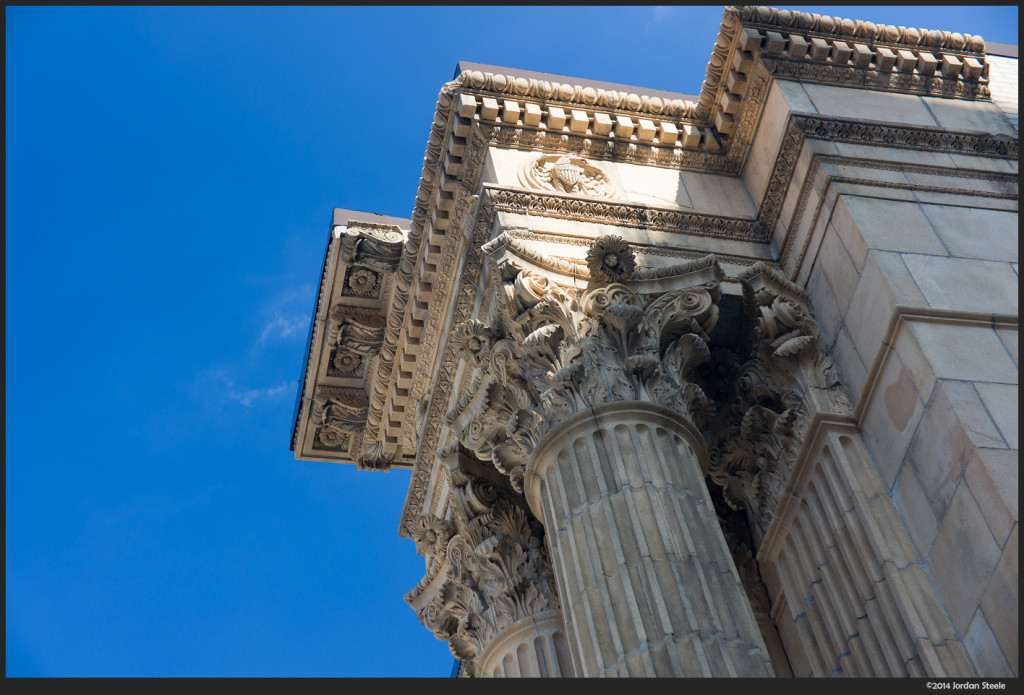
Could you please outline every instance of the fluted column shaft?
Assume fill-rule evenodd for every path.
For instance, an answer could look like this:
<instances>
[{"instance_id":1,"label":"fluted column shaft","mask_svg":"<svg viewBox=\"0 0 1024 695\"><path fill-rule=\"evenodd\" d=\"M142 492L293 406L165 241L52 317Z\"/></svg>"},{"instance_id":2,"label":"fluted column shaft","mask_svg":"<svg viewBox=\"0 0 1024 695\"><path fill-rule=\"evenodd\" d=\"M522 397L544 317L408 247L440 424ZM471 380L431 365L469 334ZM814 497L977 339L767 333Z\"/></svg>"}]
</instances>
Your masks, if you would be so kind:
<instances>
[{"instance_id":1,"label":"fluted column shaft","mask_svg":"<svg viewBox=\"0 0 1024 695\"><path fill-rule=\"evenodd\" d=\"M526 473L526 495L532 510L545 524L569 642L577 676L762 677L773 675L771 663L703 481L707 458L704 442L695 427L681 416L662 406L640 401L616 401L578 413L558 425L535 449Z\"/></svg>"},{"instance_id":2,"label":"fluted column shaft","mask_svg":"<svg viewBox=\"0 0 1024 695\"><path fill-rule=\"evenodd\" d=\"M481 677L569 677L574 675L571 657L565 636L561 611L556 609L522 619L496 636L480 656L476 674Z\"/></svg>"}]
</instances>

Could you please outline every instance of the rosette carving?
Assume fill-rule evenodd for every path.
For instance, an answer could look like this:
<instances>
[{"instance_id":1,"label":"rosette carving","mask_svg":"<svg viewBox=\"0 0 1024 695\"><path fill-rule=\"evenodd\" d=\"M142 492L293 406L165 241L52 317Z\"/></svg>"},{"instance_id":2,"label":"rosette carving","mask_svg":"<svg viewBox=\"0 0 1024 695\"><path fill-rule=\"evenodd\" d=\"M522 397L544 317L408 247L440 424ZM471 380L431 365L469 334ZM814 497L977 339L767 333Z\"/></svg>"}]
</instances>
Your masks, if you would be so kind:
<instances>
[{"instance_id":1,"label":"rosette carving","mask_svg":"<svg viewBox=\"0 0 1024 695\"><path fill-rule=\"evenodd\" d=\"M618 282L631 278L637 266L634 252L622 238L615 235L608 235L599 238L592 244L586 257L586 261L592 277L598 280L609 282Z\"/></svg>"}]
</instances>

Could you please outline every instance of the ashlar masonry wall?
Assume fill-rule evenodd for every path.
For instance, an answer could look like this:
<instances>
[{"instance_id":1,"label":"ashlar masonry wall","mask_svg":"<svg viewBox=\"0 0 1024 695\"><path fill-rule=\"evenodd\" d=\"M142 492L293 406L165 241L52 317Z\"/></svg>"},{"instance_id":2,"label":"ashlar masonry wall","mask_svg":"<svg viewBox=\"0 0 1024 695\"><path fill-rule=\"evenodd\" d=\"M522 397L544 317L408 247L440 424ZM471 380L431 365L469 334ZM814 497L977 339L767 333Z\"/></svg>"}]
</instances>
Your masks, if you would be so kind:
<instances>
[{"instance_id":1,"label":"ashlar masonry wall","mask_svg":"<svg viewBox=\"0 0 1024 695\"><path fill-rule=\"evenodd\" d=\"M988 140L1017 135L1016 112L1006 105L875 92L776 80L743 178L757 201L776 173L779 137L768 136L793 126L802 114L841 123L878 124L872 137L805 137L772 242L786 273L805 288L854 406L854 418L863 435L867 458L849 457L865 494L878 494L889 508L879 514L899 525L885 532L906 554L902 557L880 555L864 566L885 578L887 561L917 577L908 590L929 595L924 601L940 612L930 638L959 640L978 675L1009 676L1018 674L1017 638L1018 288L1017 154L981 148L978 155L935 135L951 133ZM818 675L833 660L796 649L790 655L796 675ZM801 607L790 605L779 621L785 642L807 645L809 640L796 638ZM821 573L809 572L792 591L812 597ZM812 512L795 515L789 534L806 534ZM768 570L769 584L790 581L783 566ZM849 498L834 499L839 509L850 509ZM851 525L839 519L837 527L848 531Z\"/></svg>"}]
</instances>

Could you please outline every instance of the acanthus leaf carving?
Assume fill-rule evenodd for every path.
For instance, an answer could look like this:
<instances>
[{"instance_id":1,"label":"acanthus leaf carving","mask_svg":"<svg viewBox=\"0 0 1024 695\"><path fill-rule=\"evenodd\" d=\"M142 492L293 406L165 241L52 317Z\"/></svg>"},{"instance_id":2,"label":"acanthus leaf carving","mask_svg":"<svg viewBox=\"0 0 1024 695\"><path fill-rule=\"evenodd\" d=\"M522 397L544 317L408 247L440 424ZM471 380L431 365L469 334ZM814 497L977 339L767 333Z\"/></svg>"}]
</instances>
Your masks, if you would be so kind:
<instances>
[{"instance_id":1,"label":"acanthus leaf carving","mask_svg":"<svg viewBox=\"0 0 1024 695\"><path fill-rule=\"evenodd\" d=\"M440 638L448 640L451 651L463 664L463 675L474 676L477 658L497 635L518 621L560 606L550 562L543 544L543 527L527 510L525 500L490 473L484 464L459 451L445 458L452 485L452 518L420 517L414 522L411 535L417 544L417 550L444 567L444 575L431 597L418 612L418 618ZM425 587L422 583L405 598L410 601Z\"/></svg>"},{"instance_id":2,"label":"acanthus leaf carving","mask_svg":"<svg viewBox=\"0 0 1024 695\"><path fill-rule=\"evenodd\" d=\"M774 517L776 505L784 492L811 420L818 413L848 416L851 410L819 328L808 309L806 293L764 262L758 262L739 274L754 341L748 360L734 368L730 381L733 385L732 400L709 449L710 459L709 476L722 487L725 501L735 510L747 509L759 535L763 535Z\"/></svg>"}]
</instances>

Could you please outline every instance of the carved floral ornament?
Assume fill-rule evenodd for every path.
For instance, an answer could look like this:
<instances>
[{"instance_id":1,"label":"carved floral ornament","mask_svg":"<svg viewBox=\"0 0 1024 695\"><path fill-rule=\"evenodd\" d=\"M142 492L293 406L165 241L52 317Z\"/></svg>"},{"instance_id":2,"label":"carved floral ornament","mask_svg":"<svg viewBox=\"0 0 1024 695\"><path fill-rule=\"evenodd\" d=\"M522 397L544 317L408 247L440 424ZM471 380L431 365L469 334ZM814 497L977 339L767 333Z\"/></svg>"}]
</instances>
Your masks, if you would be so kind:
<instances>
[{"instance_id":1,"label":"carved floral ornament","mask_svg":"<svg viewBox=\"0 0 1024 695\"><path fill-rule=\"evenodd\" d=\"M696 284L665 293L649 301L624 284L608 280L594 282L580 294L550 284L542 296L522 291L521 273L504 284L504 303L494 326L471 320L456 327L453 337L455 352L476 368L466 391L442 421L455 433L460 443L509 478L514 489L521 493L529 454L547 431L572 414L611 400L645 400L677 410L700 428L715 410L699 386L690 380L691 370L709 358L708 335L718 320L719 280L725 276L712 256L701 267L713 275L701 274ZM632 252L623 240L611 236L598 239L590 249L595 263L614 268L635 266Z\"/></svg>"},{"instance_id":2,"label":"carved floral ornament","mask_svg":"<svg viewBox=\"0 0 1024 695\"><path fill-rule=\"evenodd\" d=\"M459 454L446 458L452 486L452 519L443 519L433 516L420 516L413 522L411 534L418 553L443 566L443 580L433 588L433 594L418 612L418 618L440 639L448 640L451 651L462 663L463 675L474 676L478 658L497 635L518 621L559 607L551 564L543 544L543 527L525 510L525 500L473 470L478 463L468 462ZM432 582L422 583L405 597L412 604Z\"/></svg>"},{"instance_id":3,"label":"carved floral ornament","mask_svg":"<svg viewBox=\"0 0 1024 695\"><path fill-rule=\"evenodd\" d=\"M842 389L817 324L806 308L806 294L777 271L760 262L739 274L752 331L756 339L749 359L734 367L730 381L733 385L732 400L727 402L719 419L726 424L715 435L710 447L709 477L722 487L725 500L734 510L749 510L759 535L763 535L774 517L776 507L784 492L811 420L816 413L850 415L850 403Z\"/></svg>"},{"instance_id":4,"label":"carved floral ornament","mask_svg":"<svg viewBox=\"0 0 1024 695\"><path fill-rule=\"evenodd\" d=\"M539 190L588 195L592 197L609 198L621 197L621 192L616 184L603 170L581 157L570 155L547 155L524 165L519 172L520 182L525 186Z\"/></svg>"}]
</instances>

